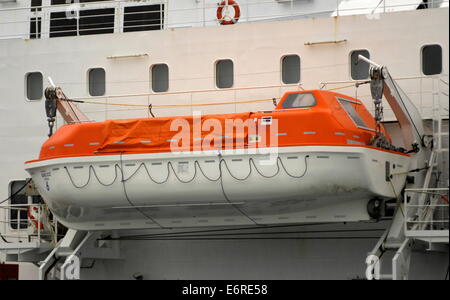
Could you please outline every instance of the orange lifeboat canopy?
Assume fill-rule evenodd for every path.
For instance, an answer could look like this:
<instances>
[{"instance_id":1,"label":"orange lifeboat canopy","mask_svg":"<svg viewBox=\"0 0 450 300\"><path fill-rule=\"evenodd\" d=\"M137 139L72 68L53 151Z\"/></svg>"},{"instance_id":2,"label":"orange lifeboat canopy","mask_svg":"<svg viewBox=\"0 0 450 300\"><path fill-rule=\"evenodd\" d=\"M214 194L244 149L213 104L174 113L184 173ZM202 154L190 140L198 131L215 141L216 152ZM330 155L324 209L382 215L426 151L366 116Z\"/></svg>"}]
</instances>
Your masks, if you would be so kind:
<instances>
[{"instance_id":1,"label":"orange lifeboat canopy","mask_svg":"<svg viewBox=\"0 0 450 300\"><path fill-rule=\"evenodd\" d=\"M350 146L374 148L370 144L375 135L376 121L360 100L341 94L328 91L316 90L288 92L283 96L273 111L238 113L214 115L205 115L200 118L202 124L211 119L225 127L227 120L255 121L258 126L274 126L269 124L264 125L263 120L277 120L276 132L267 132L278 137L277 147L310 146ZM66 157L130 154L157 153L166 153L171 152L171 144L179 132L170 130L175 120L182 120L188 125L193 125L193 116L166 117L135 119L109 120L101 122L84 123L64 125L50 138L43 144L40 155L38 160L45 160ZM223 141L222 146L229 149L231 142L233 148L248 148L250 139L249 132L245 131L241 137L246 141L243 145L237 143L238 136L229 136L222 132ZM195 151L196 141L191 128L190 141L182 151ZM211 135L211 131L201 131L201 140ZM267 136L261 136L261 142L270 138ZM388 133L382 128L384 135L390 140ZM256 143L253 147L264 147L264 145ZM375 148L382 151L392 151Z\"/></svg>"}]
</instances>

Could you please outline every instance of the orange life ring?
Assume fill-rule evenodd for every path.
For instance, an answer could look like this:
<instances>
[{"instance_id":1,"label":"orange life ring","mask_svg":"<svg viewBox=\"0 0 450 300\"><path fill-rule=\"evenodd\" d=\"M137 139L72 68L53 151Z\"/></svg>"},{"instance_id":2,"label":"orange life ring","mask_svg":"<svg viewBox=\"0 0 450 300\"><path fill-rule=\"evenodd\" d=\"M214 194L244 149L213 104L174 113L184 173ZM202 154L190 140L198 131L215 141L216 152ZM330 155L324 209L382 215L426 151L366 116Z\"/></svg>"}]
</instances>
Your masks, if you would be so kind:
<instances>
[{"instance_id":1,"label":"orange life ring","mask_svg":"<svg viewBox=\"0 0 450 300\"><path fill-rule=\"evenodd\" d=\"M237 23L240 17L240 8L236 1L232 0L228 0L228 5L227 5L227 1L222 1L219 5L218 9L217 10L217 18L220 24L223 25L231 25ZM231 19L229 20L225 20L223 14L223 8L227 6L232 6L233 6L234 10L234 16L229 18Z\"/></svg>"}]
</instances>

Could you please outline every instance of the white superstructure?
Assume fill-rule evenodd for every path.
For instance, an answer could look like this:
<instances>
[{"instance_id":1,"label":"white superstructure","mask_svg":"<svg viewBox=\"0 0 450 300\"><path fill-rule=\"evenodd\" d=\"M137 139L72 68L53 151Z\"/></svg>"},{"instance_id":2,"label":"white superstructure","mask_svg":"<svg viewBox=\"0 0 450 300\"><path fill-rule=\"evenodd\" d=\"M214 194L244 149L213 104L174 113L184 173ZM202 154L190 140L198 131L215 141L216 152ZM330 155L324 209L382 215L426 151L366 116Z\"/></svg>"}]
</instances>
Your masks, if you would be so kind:
<instances>
[{"instance_id":1,"label":"white superstructure","mask_svg":"<svg viewBox=\"0 0 450 300\"><path fill-rule=\"evenodd\" d=\"M448 123L448 50L449 18L448 1L428 1L426 9L416 10L421 1L318 1L238 0L242 15L236 25L220 26L216 19L217 1L206 0L130 1L103 1L66 5L48 0L36 1L0 0L0 201L9 197L28 178L23 162L36 158L48 132L44 106L43 87L49 85L46 78L50 77L72 98L101 104L84 103L77 106L90 118L99 121L109 119L150 117L149 104L153 105L152 113L158 116L187 115L199 110L202 114L266 110L273 108L271 98L278 98L286 91L301 89L334 89L364 101L368 109L373 109L369 86L364 84L355 89L355 82L365 82L364 65L355 63L354 55L362 54L389 67L390 72L415 104L432 131L439 107L439 133ZM108 253L93 255L85 261L97 261L92 269L82 269L82 278L132 278L133 274L142 273L144 278L185 279L212 278L350 278L363 277L365 270L364 260L382 232L372 232L367 239L220 240L168 240L104 242L112 247ZM411 277L438 278L447 266L449 252L432 252L412 269ZM27 235L28 229L17 230L10 224L15 220L8 210L0 210L0 233L7 239ZM318 228L323 231L341 229L385 229L388 220L376 224L326 225L302 228L302 232ZM385 104L385 121L394 121L394 115ZM393 138L400 136L396 123L389 123ZM443 152L438 163L448 166L448 152ZM441 187L448 187L448 172L443 171ZM24 276L37 276L36 270L24 264L22 268L31 268ZM130 236L132 232L112 232L103 235ZM203 106L199 104L224 102L229 104ZM161 107L174 104L186 106L174 107ZM57 126L64 122L59 118ZM28 261L25 253L22 260ZM132 234L154 234L149 232ZM313 237L324 237L317 233Z\"/></svg>"}]
</instances>

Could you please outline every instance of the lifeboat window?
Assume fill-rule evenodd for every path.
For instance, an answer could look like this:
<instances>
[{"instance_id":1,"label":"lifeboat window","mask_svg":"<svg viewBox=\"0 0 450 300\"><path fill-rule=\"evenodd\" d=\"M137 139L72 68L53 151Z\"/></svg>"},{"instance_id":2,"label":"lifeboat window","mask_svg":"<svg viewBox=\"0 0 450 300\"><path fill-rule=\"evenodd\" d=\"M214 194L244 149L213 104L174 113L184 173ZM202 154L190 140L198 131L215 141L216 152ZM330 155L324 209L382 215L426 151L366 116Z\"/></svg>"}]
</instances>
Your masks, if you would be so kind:
<instances>
[{"instance_id":1,"label":"lifeboat window","mask_svg":"<svg viewBox=\"0 0 450 300\"><path fill-rule=\"evenodd\" d=\"M92 96L103 96L105 93L105 70L102 68L94 68L89 70L89 94Z\"/></svg>"},{"instance_id":2,"label":"lifeboat window","mask_svg":"<svg viewBox=\"0 0 450 300\"><path fill-rule=\"evenodd\" d=\"M28 197L26 196L24 186L27 182L23 180L17 181L12 181L9 188L10 200L10 205L14 205L12 209L10 209L9 218L10 227L13 229L23 229L28 227L27 212Z\"/></svg>"},{"instance_id":3,"label":"lifeboat window","mask_svg":"<svg viewBox=\"0 0 450 300\"><path fill-rule=\"evenodd\" d=\"M26 91L28 100L39 100L42 98L43 94L43 78L42 73L38 72L31 72L26 75Z\"/></svg>"},{"instance_id":4,"label":"lifeboat window","mask_svg":"<svg viewBox=\"0 0 450 300\"><path fill-rule=\"evenodd\" d=\"M284 84L295 84L300 82L300 57L297 55L287 55L289 56L284 56L282 60L282 80Z\"/></svg>"},{"instance_id":5,"label":"lifeboat window","mask_svg":"<svg viewBox=\"0 0 450 300\"><path fill-rule=\"evenodd\" d=\"M230 88L233 86L234 82L234 65L232 60L226 59L228 60L221 60L217 61L216 66L216 84L217 88Z\"/></svg>"},{"instance_id":6,"label":"lifeboat window","mask_svg":"<svg viewBox=\"0 0 450 300\"><path fill-rule=\"evenodd\" d=\"M360 105L362 105L361 104L355 101L350 100L342 98L338 98L338 99L340 103L343 107L344 109L354 122L359 128L368 129L368 127L358 114L355 108L355 106Z\"/></svg>"},{"instance_id":7,"label":"lifeboat window","mask_svg":"<svg viewBox=\"0 0 450 300\"><path fill-rule=\"evenodd\" d=\"M358 80L367 79L369 76L369 65L367 62L358 60L358 56L361 55L369 59L370 59L370 55L369 51L365 50L357 50L352 52L351 53L350 61L351 69L351 78L354 80Z\"/></svg>"},{"instance_id":8,"label":"lifeboat window","mask_svg":"<svg viewBox=\"0 0 450 300\"><path fill-rule=\"evenodd\" d=\"M155 92L167 92L169 88L169 70L168 65L164 64L157 64L152 66L151 70L152 84L152 90Z\"/></svg>"},{"instance_id":9,"label":"lifeboat window","mask_svg":"<svg viewBox=\"0 0 450 300\"><path fill-rule=\"evenodd\" d=\"M287 97L283 102L282 107L286 109L293 108L298 108L311 107L316 106L317 102L313 94L311 93L295 93L287 96Z\"/></svg>"},{"instance_id":10,"label":"lifeboat window","mask_svg":"<svg viewBox=\"0 0 450 300\"><path fill-rule=\"evenodd\" d=\"M422 48L422 71L424 75L433 75L440 74L442 71L442 47L439 45L427 45Z\"/></svg>"}]
</instances>

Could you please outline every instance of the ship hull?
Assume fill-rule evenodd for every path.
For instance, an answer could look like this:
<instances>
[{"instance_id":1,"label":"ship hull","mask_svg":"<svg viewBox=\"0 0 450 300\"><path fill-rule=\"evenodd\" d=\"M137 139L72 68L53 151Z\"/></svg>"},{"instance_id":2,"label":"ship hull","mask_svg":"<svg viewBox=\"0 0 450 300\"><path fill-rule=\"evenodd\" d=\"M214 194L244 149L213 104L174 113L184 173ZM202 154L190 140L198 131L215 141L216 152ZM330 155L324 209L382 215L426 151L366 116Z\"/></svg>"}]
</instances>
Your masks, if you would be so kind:
<instances>
[{"instance_id":1,"label":"ship hull","mask_svg":"<svg viewBox=\"0 0 450 300\"><path fill-rule=\"evenodd\" d=\"M82 230L94 230L140 228L161 228L248 225L357 221L368 220L367 203L374 198L387 199L396 198L403 188L410 159L408 156L362 146L303 146L233 151L217 151L178 153L164 153L61 158L28 163L26 169L31 175L41 194L59 221L67 227Z\"/></svg>"}]
</instances>

